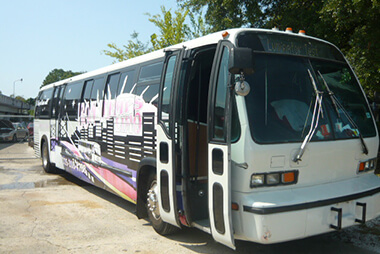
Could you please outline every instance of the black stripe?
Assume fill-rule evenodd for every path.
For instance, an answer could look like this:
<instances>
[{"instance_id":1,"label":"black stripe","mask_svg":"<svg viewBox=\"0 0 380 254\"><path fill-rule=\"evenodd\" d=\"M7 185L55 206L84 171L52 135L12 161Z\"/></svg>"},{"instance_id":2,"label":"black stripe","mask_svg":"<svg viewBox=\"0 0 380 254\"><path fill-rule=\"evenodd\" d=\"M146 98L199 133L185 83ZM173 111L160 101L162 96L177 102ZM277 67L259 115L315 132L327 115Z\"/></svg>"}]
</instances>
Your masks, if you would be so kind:
<instances>
[{"instance_id":1,"label":"black stripe","mask_svg":"<svg viewBox=\"0 0 380 254\"><path fill-rule=\"evenodd\" d=\"M350 195L329 199L311 202L299 204L283 206L273 207L267 207L259 208L247 206L242 207L245 212L248 212L256 214L264 214L262 215L270 214L286 212L301 210L314 208L319 207L326 206L342 202L346 202L352 200L361 198L373 195L380 192L380 187L367 191Z\"/></svg>"}]
</instances>

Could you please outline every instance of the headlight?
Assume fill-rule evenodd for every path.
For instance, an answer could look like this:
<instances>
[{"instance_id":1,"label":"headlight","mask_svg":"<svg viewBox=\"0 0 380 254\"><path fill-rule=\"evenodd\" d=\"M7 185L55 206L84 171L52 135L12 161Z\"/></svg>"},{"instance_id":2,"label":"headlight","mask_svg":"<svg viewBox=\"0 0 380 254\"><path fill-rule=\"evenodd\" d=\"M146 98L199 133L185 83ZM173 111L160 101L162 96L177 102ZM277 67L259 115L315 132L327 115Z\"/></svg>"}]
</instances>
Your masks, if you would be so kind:
<instances>
[{"instance_id":1,"label":"headlight","mask_svg":"<svg viewBox=\"0 0 380 254\"><path fill-rule=\"evenodd\" d=\"M274 186L283 185L296 184L298 181L298 170L293 170L291 171L270 172L268 173L260 173L252 174L251 176L250 183L250 187L253 188L267 186Z\"/></svg>"},{"instance_id":2,"label":"headlight","mask_svg":"<svg viewBox=\"0 0 380 254\"><path fill-rule=\"evenodd\" d=\"M269 185L275 185L279 184L280 180L280 174L278 173L275 173L271 174L267 174L266 180L266 184Z\"/></svg>"},{"instance_id":3,"label":"headlight","mask_svg":"<svg viewBox=\"0 0 380 254\"><path fill-rule=\"evenodd\" d=\"M251 176L251 182L250 184L251 188L256 187L258 187L264 185L264 182L265 178L264 174L255 174Z\"/></svg>"}]
</instances>

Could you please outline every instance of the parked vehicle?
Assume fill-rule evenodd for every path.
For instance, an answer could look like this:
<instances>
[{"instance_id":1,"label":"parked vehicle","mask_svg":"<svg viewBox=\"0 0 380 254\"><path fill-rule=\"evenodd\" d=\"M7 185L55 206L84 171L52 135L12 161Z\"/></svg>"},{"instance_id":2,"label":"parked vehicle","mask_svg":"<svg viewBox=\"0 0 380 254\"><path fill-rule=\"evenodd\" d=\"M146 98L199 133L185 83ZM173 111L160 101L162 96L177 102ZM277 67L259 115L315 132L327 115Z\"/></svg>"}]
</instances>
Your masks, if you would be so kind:
<instances>
[{"instance_id":1,"label":"parked vehicle","mask_svg":"<svg viewBox=\"0 0 380 254\"><path fill-rule=\"evenodd\" d=\"M27 125L28 133L29 131L29 136L33 136L34 132L34 126L33 122L31 122Z\"/></svg>"},{"instance_id":2,"label":"parked vehicle","mask_svg":"<svg viewBox=\"0 0 380 254\"><path fill-rule=\"evenodd\" d=\"M15 130L16 140L22 139L26 139L29 135L29 131L28 130L26 127L25 123L21 122L12 123L12 126L13 124ZM13 141L15 141L14 139Z\"/></svg>"},{"instance_id":3,"label":"parked vehicle","mask_svg":"<svg viewBox=\"0 0 380 254\"><path fill-rule=\"evenodd\" d=\"M11 141L15 142L19 139L23 139L29 136L29 132L23 123L13 123L8 120L0 120L0 141Z\"/></svg>"}]
</instances>

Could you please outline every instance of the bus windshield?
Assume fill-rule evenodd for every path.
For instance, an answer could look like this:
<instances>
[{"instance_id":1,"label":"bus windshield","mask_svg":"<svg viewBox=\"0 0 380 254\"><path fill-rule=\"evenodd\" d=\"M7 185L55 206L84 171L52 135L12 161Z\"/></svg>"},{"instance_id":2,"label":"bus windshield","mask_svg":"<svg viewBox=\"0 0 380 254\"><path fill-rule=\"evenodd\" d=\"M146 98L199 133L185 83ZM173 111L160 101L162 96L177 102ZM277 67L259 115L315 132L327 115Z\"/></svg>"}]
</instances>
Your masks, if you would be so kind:
<instances>
[{"instance_id":1,"label":"bus windshield","mask_svg":"<svg viewBox=\"0 0 380 254\"><path fill-rule=\"evenodd\" d=\"M359 85L353 73L341 54L333 47L318 41L313 45L311 39L305 38L302 45L302 38L295 37L297 42L292 45L288 36L282 36L286 39L284 44L280 45L281 38L276 35L276 45L266 36L265 41L255 33L238 37L238 46L251 47L254 51L255 73L246 77L246 81L251 85L251 91L245 98L251 134L256 143L269 143L302 142L310 131L313 122L315 105L318 101L316 91L320 92L321 110L316 129L311 140L332 140L354 138L358 138L360 133L363 137L371 137L376 135L375 129L370 111ZM335 105L329 90L334 94L338 106Z\"/></svg>"}]
</instances>

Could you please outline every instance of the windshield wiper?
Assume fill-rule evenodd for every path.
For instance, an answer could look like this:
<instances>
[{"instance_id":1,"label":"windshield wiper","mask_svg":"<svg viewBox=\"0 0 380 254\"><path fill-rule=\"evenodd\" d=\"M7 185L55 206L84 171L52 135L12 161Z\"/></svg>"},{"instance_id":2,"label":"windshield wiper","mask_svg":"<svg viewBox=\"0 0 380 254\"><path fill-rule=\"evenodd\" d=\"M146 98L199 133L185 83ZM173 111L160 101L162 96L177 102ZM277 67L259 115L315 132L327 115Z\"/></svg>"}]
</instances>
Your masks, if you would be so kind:
<instances>
[{"instance_id":1,"label":"windshield wiper","mask_svg":"<svg viewBox=\"0 0 380 254\"><path fill-rule=\"evenodd\" d=\"M310 70L308 68L308 73L314 89L315 95L315 101L312 119L310 129L303 142L302 143L298 153L297 154L293 159L294 162L297 162L301 160L307 144L309 143L313 136L318 126L320 116L321 114L323 119L322 102L323 96L323 92L322 92L318 90L314 79L312 75Z\"/></svg>"},{"instance_id":2,"label":"windshield wiper","mask_svg":"<svg viewBox=\"0 0 380 254\"><path fill-rule=\"evenodd\" d=\"M319 70L318 73L322 79L325 85L330 97L334 108L335 108L338 118L340 118L340 114L338 108L339 107L347 118L350 123L354 128L358 130L358 136L361 142L363 153L367 155L368 154L368 150L360 130L355 122L348 113L343 106L335 96L333 92L330 89L322 74L321 74Z\"/></svg>"},{"instance_id":3,"label":"windshield wiper","mask_svg":"<svg viewBox=\"0 0 380 254\"><path fill-rule=\"evenodd\" d=\"M331 100L333 106L337 114L338 118L340 118L340 114L336 103L336 99L334 94L329 87L323 76L320 72L319 70L318 73L323 81L328 93Z\"/></svg>"}]
</instances>

